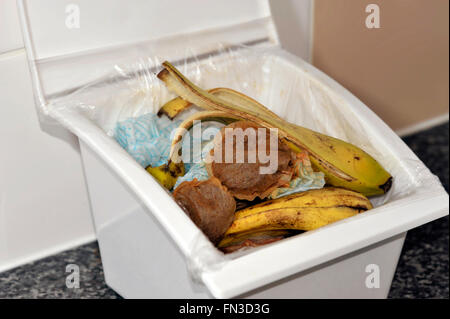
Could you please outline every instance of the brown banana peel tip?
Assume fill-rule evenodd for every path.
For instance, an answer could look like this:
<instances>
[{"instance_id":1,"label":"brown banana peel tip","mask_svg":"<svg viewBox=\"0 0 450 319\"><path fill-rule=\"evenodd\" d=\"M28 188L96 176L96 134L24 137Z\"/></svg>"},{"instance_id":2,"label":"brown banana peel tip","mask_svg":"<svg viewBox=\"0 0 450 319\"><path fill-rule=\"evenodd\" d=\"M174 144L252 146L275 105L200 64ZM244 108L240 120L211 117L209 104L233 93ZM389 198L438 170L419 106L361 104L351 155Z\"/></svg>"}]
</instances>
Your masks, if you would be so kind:
<instances>
[{"instance_id":1,"label":"brown banana peel tip","mask_svg":"<svg viewBox=\"0 0 450 319\"><path fill-rule=\"evenodd\" d=\"M383 184L379 186L380 189L385 193L386 193L391 189L393 182L393 177L391 177L393 176L389 177L387 181Z\"/></svg>"},{"instance_id":2,"label":"brown banana peel tip","mask_svg":"<svg viewBox=\"0 0 450 319\"><path fill-rule=\"evenodd\" d=\"M164 83L165 81L165 80L169 75L170 77L170 74L168 70L167 69L163 69L157 74L157 78L163 81Z\"/></svg>"},{"instance_id":3,"label":"brown banana peel tip","mask_svg":"<svg viewBox=\"0 0 450 319\"><path fill-rule=\"evenodd\" d=\"M168 113L161 109L162 110L158 111L157 116L160 117L164 115L165 115L171 119L171 120L174 119L170 117Z\"/></svg>"}]
</instances>

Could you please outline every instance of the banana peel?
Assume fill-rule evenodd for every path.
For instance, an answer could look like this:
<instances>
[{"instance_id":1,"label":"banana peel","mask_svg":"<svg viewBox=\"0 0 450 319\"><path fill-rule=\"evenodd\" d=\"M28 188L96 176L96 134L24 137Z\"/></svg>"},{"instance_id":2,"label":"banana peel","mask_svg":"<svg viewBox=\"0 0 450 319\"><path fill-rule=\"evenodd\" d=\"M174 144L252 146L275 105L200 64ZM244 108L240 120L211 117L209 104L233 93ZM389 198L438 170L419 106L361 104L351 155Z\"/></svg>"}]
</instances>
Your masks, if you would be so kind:
<instances>
[{"instance_id":1,"label":"banana peel","mask_svg":"<svg viewBox=\"0 0 450 319\"><path fill-rule=\"evenodd\" d=\"M317 190L312 190L287 196L277 199L265 202L246 208L235 213L235 219L219 245L226 245L238 238L240 234L247 234L255 232L278 230L298 230L307 231L316 229L337 221L359 214L373 208L369 200L364 196L356 192L337 188L324 188Z\"/></svg>"},{"instance_id":2,"label":"banana peel","mask_svg":"<svg viewBox=\"0 0 450 319\"><path fill-rule=\"evenodd\" d=\"M359 211L349 207L316 207L312 208L298 207L289 207L270 210L235 220L231 226L227 231L225 235L226 236L242 232L284 229L293 229L307 231L313 230L343 219L357 215Z\"/></svg>"},{"instance_id":3,"label":"banana peel","mask_svg":"<svg viewBox=\"0 0 450 319\"><path fill-rule=\"evenodd\" d=\"M146 171L152 175L162 186L169 190L173 188L178 178L179 177L185 175L185 168L182 162L175 163L171 161L160 166L156 167L147 166Z\"/></svg>"},{"instance_id":4,"label":"banana peel","mask_svg":"<svg viewBox=\"0 0 450 319\"><path fill-rule=\"evenodd\" d=\"M373 207L371 203L365 196L360 193L341 188L329 187L325 187L325 188L297 193L271 200L262 202L258 204L240 210L235 213L235 219L238 219L269 210L284 208L293 208L297 207L316 208L343 207L350 207L360 211L366 211L372 209Z\"/></svg>"},{"instance_id":5,"label":"banana peel","mask_svg":"<svg viewBox=\"0 0 450 319\"><path fill-rule=\"evenodd\" d=\"M237 91L227 88L223 88L222 87L210 89L208 92L219 98L232 103L237 103L244 107L251 108L258 108L262 111L276 116L274 113L261 104L255 100ZM172 120L178 115L189 108L194 104L178 96L164 104L160 109L157 114L160 118L163 114L167 116Z\"/></svg>"},{"instance_id":6,"label":"banana peel","mask_svg":"<svg viewBox=\"0 0 450 319\"><path fill-rule=\"evenodd\" d=\"M188 101L185 100L180 97L177 97L173 99L164 104L160 109L157 114L158 117L162 117L160 116L165 115L168 117L172 120L179 114L183 111L189 108L193 104Z\"/></svg>"},{"instance_id":7,"label":"banana peel","mask_svg":"<svg viewBox=\"0 0 450 319\"><path fill-rule=\"evenodd\" d=\"M192 103L204 109L221 111L240 119L252 121L264 127L278 129L278 136L291 142L292 146L308 151L314 169L323 172L329 185L342 187L359 192L367 196L384 195L390 188L392 184L392 177L376 160L363 150L349 143L285 121L260 104L257 106L253 103L235 101L231 102L219 98L213 94L198 87L191 82L167 61L163 63L164 69L158 74L158 78L164 82L169 89L177 94L183 99Z\"/></svg>"}]
</instances>

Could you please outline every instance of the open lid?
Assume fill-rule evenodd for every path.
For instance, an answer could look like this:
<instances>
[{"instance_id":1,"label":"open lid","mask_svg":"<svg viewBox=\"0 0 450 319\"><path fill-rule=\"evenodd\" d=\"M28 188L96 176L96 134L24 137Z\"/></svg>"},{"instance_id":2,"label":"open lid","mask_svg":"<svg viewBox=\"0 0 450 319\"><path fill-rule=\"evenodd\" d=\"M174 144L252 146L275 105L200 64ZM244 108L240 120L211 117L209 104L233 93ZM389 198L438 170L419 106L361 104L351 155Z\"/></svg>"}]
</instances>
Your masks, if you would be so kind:
<instances>
[{"instance_id":1,"label":"open lid","mask_svg":"<svg viewBox=\"0 0 450 319\"><path fill-rule=\"evenodd\" d=\"M240 44L255 45L275 45L279 43L267 0L197 0L193 1L171 0L160 1L154 0L133 0L129 1L117 0L43 0L39 1L19 0L18 5L26 48L32 77L37 107L46 113L46 107L52 100L66 95L83 86L108 74L114 65L135 61L150 54L157 54L173 61L177 59L173 52L179 52L181 47L191 51L188 55L197 57L213 51L218 42L231 46Z\"/></svg>"}]
</instances>

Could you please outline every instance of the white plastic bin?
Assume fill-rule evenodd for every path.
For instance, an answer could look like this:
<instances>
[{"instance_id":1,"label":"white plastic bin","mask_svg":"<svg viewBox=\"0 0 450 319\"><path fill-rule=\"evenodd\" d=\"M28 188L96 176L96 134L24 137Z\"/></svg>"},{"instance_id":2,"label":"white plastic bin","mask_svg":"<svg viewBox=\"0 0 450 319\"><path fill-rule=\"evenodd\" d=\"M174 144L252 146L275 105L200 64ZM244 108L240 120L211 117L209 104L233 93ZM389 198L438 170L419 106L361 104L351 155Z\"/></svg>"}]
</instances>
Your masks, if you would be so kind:
<instances>
[{"instance_id":1,"label":"white plastic bin","mask_svg":"<svg viewBox=\"0 0 450 319\"><path fill-rule=\"evenodd\" d=\"M383 298L387 296L406 232L412 228L448 214L448 196L438 181L394 132L361 102L337 83L307 63L279 49L267 1L246 1L236 19L229 7L243 2L233 1L203 2L202 13L209 18L186 22L176 20L180 27L189 22L190 35L178 36L168 33L144 43L127 43L115 48L108 48L104 42L99 49L81 39L69 37L69 45L78 48L83 53L64 52L64 46L53 41L62 35L43 37L43 30L50 30L53 22L43 28L36 21L43 14L29 1L19 1L38 104L41 110L65 126L79 137L94 221L107 283L121 295L130 298L226 298L233 297L296 298ZM110 76L112 71L123 75L124 70L117 67L122 63L132 67L143 52L151 57L157 55L173 61L184 59L185 72L190 76L200 75L197 79L203 87L230 86L250 95L291 121L354 143L371 153L394 176L394 187L388 195L373 200L376 208L363 214L259 248L225 257L216 250L162 187L107 134L117 120L142 114L160 105L165 97L164 86L156 81L146 82L145 93L150 97L143 106L130 109L116 108L123 93L110 88L120 87L120 81ZM236 54L225 49L215 51L216 43L223 41L231 45L243 43L265 48L262 55L237 48ZM152 2L136 1L132 10L137 20L145 24L143 13ZM165 11L156 6L150 16L162 23ZM184 5L183 17L195 10L174 0L169 6ZM158 68L142 69L143 65L151 66L155 59L149 65L141 63L137 66L141 72L151 74ZM90 14L102 17L101 9L93 8ZM179 46L189 48L190 53L180 53ZM126 74L125 80L140 81ZM133 85L124 80L123 87ZM125 40L126 34L117 34Z\"/></svg>"}]
</instances>

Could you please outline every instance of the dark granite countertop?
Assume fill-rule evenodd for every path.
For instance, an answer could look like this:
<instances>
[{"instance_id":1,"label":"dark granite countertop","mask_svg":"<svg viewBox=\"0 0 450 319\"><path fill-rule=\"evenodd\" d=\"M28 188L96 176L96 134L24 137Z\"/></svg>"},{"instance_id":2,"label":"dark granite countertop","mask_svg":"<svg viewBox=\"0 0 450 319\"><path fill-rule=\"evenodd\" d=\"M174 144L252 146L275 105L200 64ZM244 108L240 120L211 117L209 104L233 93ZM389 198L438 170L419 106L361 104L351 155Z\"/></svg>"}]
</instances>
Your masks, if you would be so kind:
<instances>
[{"instance_id":1,"label":"dark granite countertop","mask_svg":"<svg viewBox=\"0 0 450 319\"><path fill-rule=\"evenodd\" d=\"M97 243L91 243L0 274L0 298L121 298L105 284ZM449 298L449 220L448 216L409 231L404 246L389 296L391 298ZM449 127L448 123L403 139L431 170L434 174L438 175L448 192L449 178ZM66 264L77 264L80 268L80 289L67 289L65 282L67 274L65 270Z\"/></svg>"}]
</instances>

